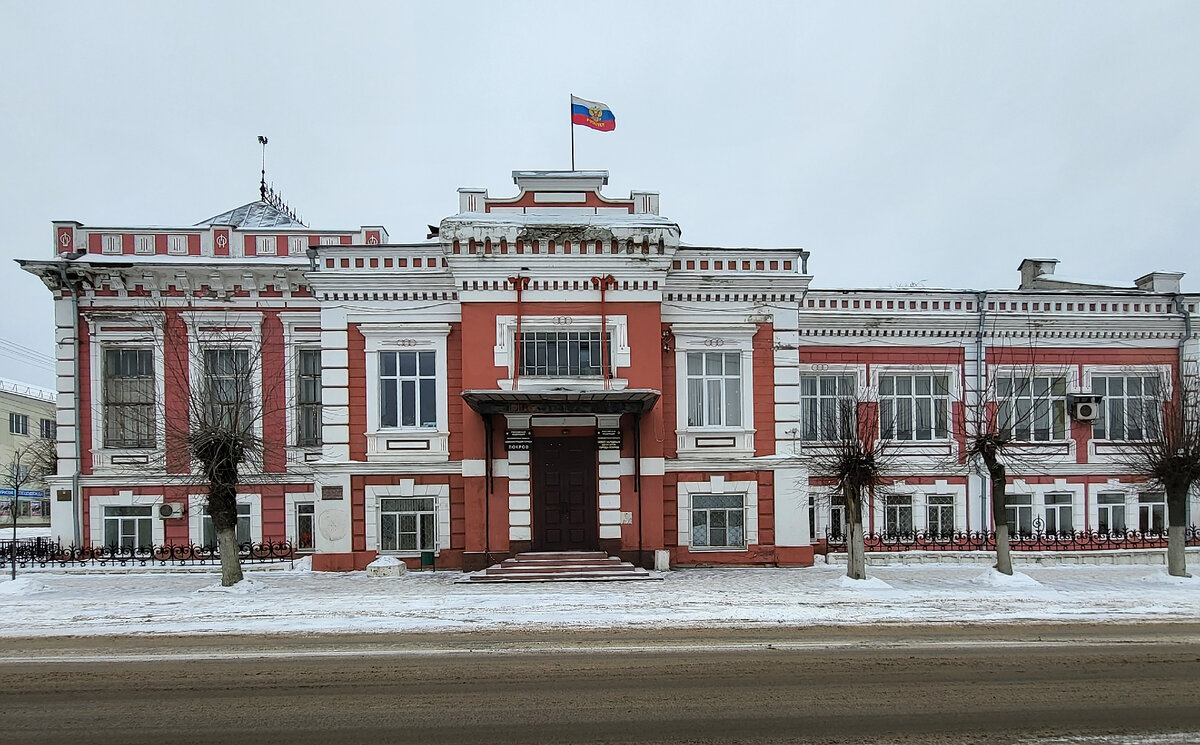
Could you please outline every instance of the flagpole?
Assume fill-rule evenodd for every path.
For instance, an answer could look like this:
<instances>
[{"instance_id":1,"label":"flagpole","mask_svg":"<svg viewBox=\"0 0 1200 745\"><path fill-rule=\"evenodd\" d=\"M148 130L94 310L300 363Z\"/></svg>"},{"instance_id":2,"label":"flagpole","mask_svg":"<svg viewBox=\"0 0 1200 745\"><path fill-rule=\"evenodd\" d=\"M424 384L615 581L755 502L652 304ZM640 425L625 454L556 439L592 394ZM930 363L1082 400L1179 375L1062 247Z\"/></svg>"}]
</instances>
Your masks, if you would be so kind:
<instances>
[{"instance_id":1,"label":"flagpole","mask_svg":"<svg viewBox=\"0 0 1200 745\"><path fill-rule=\"evenodd\" d=\"M573 114L573 94L570 94L569 103L569 110L570 114L569 121L569 125L571 129L571 171L574 172L575 168L575 144Z\"/></svg>"}]
</instances>

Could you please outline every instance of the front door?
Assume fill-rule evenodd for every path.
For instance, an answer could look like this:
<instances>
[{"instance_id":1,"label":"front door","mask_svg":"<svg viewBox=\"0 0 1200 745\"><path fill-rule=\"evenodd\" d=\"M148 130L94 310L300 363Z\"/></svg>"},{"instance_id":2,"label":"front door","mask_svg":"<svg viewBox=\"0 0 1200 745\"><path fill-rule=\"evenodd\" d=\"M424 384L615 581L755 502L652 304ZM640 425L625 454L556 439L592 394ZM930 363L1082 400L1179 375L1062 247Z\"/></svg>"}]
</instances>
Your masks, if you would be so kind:
<instances>
[{"instance_id":1,"label":"front door","mask_svg":"<svg viewBox=\"0 0 1200 745\"><path fill-rule=\"evenodd\" d=\"M597 454L595 437L542 438L534 437L532 451L533 548L537 551L561 551L594 550L598 548L597 476L596 466Z\"/></svg>"}]
</instances>

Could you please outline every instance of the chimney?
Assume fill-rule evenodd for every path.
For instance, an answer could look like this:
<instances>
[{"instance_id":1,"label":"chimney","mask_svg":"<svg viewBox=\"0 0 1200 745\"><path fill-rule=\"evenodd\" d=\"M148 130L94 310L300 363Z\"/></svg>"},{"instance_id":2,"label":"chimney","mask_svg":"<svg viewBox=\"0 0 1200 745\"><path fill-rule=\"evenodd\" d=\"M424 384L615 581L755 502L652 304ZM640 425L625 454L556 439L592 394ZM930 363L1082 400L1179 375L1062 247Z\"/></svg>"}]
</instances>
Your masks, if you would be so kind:
<instances>
[{"instance_id":1,"label":"chimney","mask_svg":"<svg viewBox=\"0 0 1200 745\"><path fill-rule=\"evenodd\" d=\"M1159 293L1180 293L1180 281L1184 274L1176 272L1169 272L1155 271L1147 274L1135 280L1135 284L1138 290Z\"/></svg>"},{"instance_id":2,"label":"chimney","mask_svg":"<svg viewBox=\"0 0 1200 745\"><path fill-rule=\"evenodd\" d=\"M1052 275L1059 260L1052 258L1025 258L1018 267L1021 274L1021 281L1018 289L1030 289L1036 287L1036 279L1041 275Z\"/></svg>"}]
</instances>

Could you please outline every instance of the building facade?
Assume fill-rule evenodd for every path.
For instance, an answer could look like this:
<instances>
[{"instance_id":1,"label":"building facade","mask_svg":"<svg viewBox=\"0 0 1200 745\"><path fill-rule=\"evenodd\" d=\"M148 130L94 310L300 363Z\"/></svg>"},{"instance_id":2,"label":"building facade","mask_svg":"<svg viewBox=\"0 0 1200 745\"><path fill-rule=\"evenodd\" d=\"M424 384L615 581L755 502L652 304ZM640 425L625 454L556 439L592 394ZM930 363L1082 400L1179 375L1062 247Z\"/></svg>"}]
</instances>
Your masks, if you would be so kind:
<instances>
[{"instance_id":1,"label":"building facade","mask_svg":"<svg viewBox=\"0 0 1200 745\"><path fill-rule=\"evenodd\" d=\"M0 379L0 415L7 424L0 432L0 488L0 525L12 525L11 518L15 511L18 525L41 526L49 525L50 517L49 500L45 488L44 477L52 464L47 462L50 442L56 440L56 393L33 386Z\"/></svg>"},{"instance_id":2,"label":"building facade","mask_svg":"<svg viewBox=\"0 0 1200 745\"><path fill-rule=\"evenodd\" d=\"M56 258L21 262L55 293L58 359L58 475L52 483L53 533L65 542L131 545L212 541L184 435L189 407L228 405L229 391L244 391L258 403L255 426L264 446L240 490L239 540L254 542L288 540L324 569L359 569L381 552L447 567L481 568L518 552L600 550L642 564L810 565L828 536L839 534L843 512L818 465L830 403L851 395L880 416L880 432L901 451L888 491L872 497L868 524L878 531L989 529L986 484L963 457L966 412L987 405L989 386L1006 376L1045 390L1031 406L1027 472L1012 472L1013 521L1054 519L1057 531L1155 526L1158 492L1131 476L1113 454L1130 434L1122 412L1150 395L1142 388L1191 370L1198 353L1190 318L1200 297L1179 293L1179 274L1152 273L1123 288L1055 278L1053 260L1026 260L1019 290L812 290L807 252L797 248L725 248L686 245L651 191L618 198L603 195L607 172L514 172L515 197L460 188L458 210L420 243L391 243L383 227L311 230L268 196L193 226L173 229L54 224ZM1075 410L1075 398L1100 392L1100 413ZM1019 407L1020 392L1000 396Z\"/></svg>"}]
</instances>

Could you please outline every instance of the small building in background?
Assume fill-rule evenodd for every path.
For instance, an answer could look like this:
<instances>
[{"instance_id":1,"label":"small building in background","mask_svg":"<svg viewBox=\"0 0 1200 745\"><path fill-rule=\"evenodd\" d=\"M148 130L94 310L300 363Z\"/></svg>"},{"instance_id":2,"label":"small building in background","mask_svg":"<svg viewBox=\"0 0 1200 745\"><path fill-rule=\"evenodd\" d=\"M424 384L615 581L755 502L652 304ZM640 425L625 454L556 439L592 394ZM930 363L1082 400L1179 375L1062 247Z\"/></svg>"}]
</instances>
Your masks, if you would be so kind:
<instances>
[{"instance_id":1,"label":"small building in background","mask_svg":"<svg viewBox=\"0 0 1200 745\"><path fill-rule=\"evenodd\" d=\"M18 526L50 526L50 502L44 478L46 468L40 464L56 465L47 455L53 453L52 443L56 440L56 392L23 383L0 379L0 447L0 526L11 525L14 496ZM29 475L16 469L30 469Z\"/></svg>"}]
</instances>

